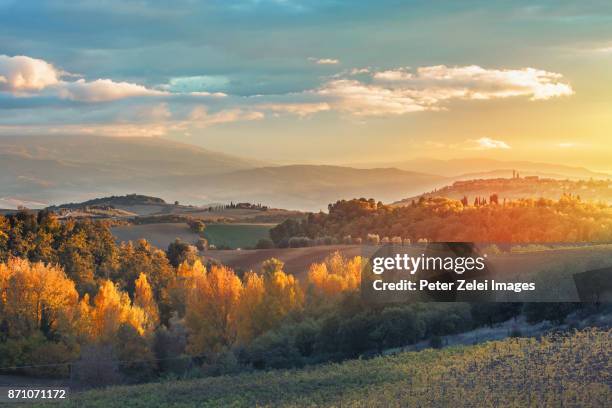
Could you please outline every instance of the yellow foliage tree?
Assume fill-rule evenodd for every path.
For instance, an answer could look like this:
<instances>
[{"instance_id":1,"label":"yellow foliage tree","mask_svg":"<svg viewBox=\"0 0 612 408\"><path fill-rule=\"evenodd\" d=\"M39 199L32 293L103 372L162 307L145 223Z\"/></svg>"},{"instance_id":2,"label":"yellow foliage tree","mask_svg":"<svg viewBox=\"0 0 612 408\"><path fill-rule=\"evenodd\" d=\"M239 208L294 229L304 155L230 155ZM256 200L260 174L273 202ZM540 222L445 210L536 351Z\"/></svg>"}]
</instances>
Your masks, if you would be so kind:
<instances>
[{"instance_id":1,"label":"yellow foliage tree","mask_svg":"<svg viewBox=\"0 0 612 408\"><path fill-rule=\"evenodd\" d=\"M200 279L206 278L206 269L198 258L193 262L183 261L177 269L176 279L172 282L168 290L172 307L172 309L178 312L179 316L183 317L185 315L186 307L186 301L189 296L189 293L196 288L196 282Z\"/></svg>"},{"instance_id":2,"label":"yellow foliage tree","mask_svg":"<svg viewBox=\"0 0 612 408\"><path fill-rule=\"evenodd\" d=\"M244 285L239 305L238 339L241 343L245 344L249 342L258 335L262 333L267 325L265 311L261 306L265 302L266 290L263 276L253 272L249 272L243 277Z\"/></svg>"},{"instance_id":3,"label":"yellow foliage tree","mask_svg":"<svg viewBox=\"0 0 612 408\"><path fill-rule=\"evenodd\" d=\"M362 260L359 256L349 259L344 257L337 251L329 256L321 263L315 263L310 266L308 277L309 283L316 293L328 296L334 296L342 292L356 290L359 286L361 282L361 270Z\"/></svg>"},{"instance_id":4,"label":"yellow foliage tree","mask_svg":"<svg viewBox=\"0 0 612 408\"><path fill-rule=\"evenodd\" d=\"M91 311L91 337L93 340L108 341L112 341L115 337L121 325L125 323L131 325L142 336L145 332L145 325L146 319L144 311L140 307L132 306L129 296L125 293L118 290L111 280L106 280L100 286L99 290L94 299L94 305Z\"/></svg>"},{"instance_id":5,"label":"yellow foliage tree","mask_svg":"<svg viewBox=\"0 0 612 408\"><path fill-rule=\"evenodd\" d=\"M74 320L78 298L74 283L68 278L61 268L40 263L32 263L27 260L16 258L11 258L5 263L0 264L0 320L4 320L8 324L9 332L12 336L28 336L39 330L55 330L62 321L69 323Z\"/></svg>"},{"instance_id":6,"label":"yellow foliage tree","mask_svg":"<svg viewBox=\"0 0 612 408\"><path fill-rule=\"evenodd\" d=\"M298 281L293 275L287 274L282 270L284 264L280 261L273 258L263 263L261 276L250 272L245 278L245 286L240 304L240 314L239 337L240 341L245 343L267 331L278 326L283 319L291 312L301 310L304 304L304 295Z\"/></svg>"},{"instance_id":7,"label":"yellow foliage tree","mask_svg":"<svg viewBox=\"0 0 612 408\"><path fill-rule=\"evenodd\" d=\"M145 274L141 273L135 282L134 305L142 309L145 315L145 319L143 326L147 333L152 333L159 324L159 313L157 305L155 301L152 289Z\"/></svg>"},{"instance_id":8,"label":"yellow foliage tree","mask_svg":"<svg viewBox=\"0 0 612 408\"><path fill-rule=\"evenodd\" d=\"M213 266L210 271L203 276L197 276L193 279L194 287L188 294L186 309L186 324L191 333L189 340L188 349L193 355L199 355L207 353L217 353L231 346L237 338L238 306L242 290L242 283L232 270L223 266Z\"/></svg>"}]
</instances>

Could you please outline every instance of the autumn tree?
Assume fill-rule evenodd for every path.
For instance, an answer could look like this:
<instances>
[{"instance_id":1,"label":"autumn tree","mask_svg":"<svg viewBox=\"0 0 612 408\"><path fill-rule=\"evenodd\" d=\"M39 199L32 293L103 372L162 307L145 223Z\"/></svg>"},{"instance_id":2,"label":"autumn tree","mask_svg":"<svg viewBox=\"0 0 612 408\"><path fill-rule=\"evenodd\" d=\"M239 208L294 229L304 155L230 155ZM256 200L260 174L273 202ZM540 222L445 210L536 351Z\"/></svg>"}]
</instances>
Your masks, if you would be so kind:
<instances>
[{"instance_id":1,"label":"autumn tree","mask_svg":"<svg viewBox=\"0 0 612 408\"><path fill-rule=\"evenodd\" d=\"M256 337L264 332L268 326L266 311L262 306L265 301L266 289L263 276L253 272L249 272L243 276L244 285L239 307L238 340L243 344L247 344Z\"/></svg>"},{"instance_id":2,"label":"autumn tree","mask_svg":"<svg viewBox=\"0 0 612 408\"><path fill-rule=\"evenodd\" d=\"M232 270L223 266L213 266L210 271L203 276L194 279L194 288L188 295L186 309L186 324L191 333L189 340L188 350L192 355L215 354L227 349L234 343L237 333L238 311L238 305L242 289L242 284L240 280Z\"/></svg>"},{"instance_id":3,"label":"autumn tree","mask_svg":"<svg viewBox=\"0 0 612 408\"><path fill-rule=\"evenodd\" d=\"M185 261L179 265L177 269L176 278L170 285L168 288L169 300L171 307L171 309L177 313L179 317L183 317L185 314L186 305L190 292L196 288L196 283L198 279L205 278L206 273L206 269L198 258L192 263Z\"/></svg>"},{"instance_id":4,"label":"autumn tree","mask_svg":"<svg viewBox=\"0 0 612 408\"><path fill-rule=\"evenodd\" d=\"M186 261L192 262L198 258L197 249L195 246L188 244L177 238L174 242L170 243L166 251L168 260L172 266L177 267L183 262Z\"/></svg>"},{"instance_id":5,"label":"autumn tree","mask_svg":"<svg viewBox=\"0 0 612 408\"><path fill-rule=\"evenodd\" d=\"M134 306L138 307L143 310L145 319L143 325L146 333L152 333L159 324L159 313L157 305L154 298L152 289L148 282L147 277L143 272L135 282L134 301Z\"/></svg>"},{"instance_id":6,"label":"autumn tree","mask_svg":"<svg viewBox=\"0 0 612 408\"><path fill-rule=\"evenodd\" d=\"M169 289L172 285L176 277L175 271L166 258L165 252L152 246L146 240L142 239L134 243L130 242L122 244L120 248L120 256L119 265L113 277L113 281L119 283L121 288L127 291L129 295L133 297L135 292L135 284L140 275L144 273L151 288L154 299L158 306L160 318L161 322L167 322L172 311Z\"/></svg>"},{"instance_id":7,"label":"autumn tree","mask_svg":"<svg viewBox=\"0 0 612 408\"><path fill-rule=\"evenodd\" d=\"M346 291L356 290L359 286L361 281L361 268L362 262L361 257L345 258L337 251L325 259L322 263L315 263L310 266L308 277L309 283L316 293L327 296L333 296Z\"/></svg>"},{"instance_id":8,"label":"autumn tree","mask_svg":"<svg viewBox=\"0 0 612 408\"><path fill-rule=\"evenodd\" d=\"M0 320L6 322L10 336L28 336L39 330L44 332L48 336L57 329L60 322L73 319L75 309L78 303L78 294L73 283L60 268L39 263L32 263L24 259L12 258L6 263L0 264Z\"/></svg>"},{"instance_id":9,"label":"autumn tree","mask_svg":"<svg viewBox=\"0 0 612 408\"><path fill-rule=\"evenodd\" d=\"M239 338L241 342L245 343L273 328L278 327L284 318L289 314L302 309L304 302L304 295L299 283L293 275L287 274L283 271L284 263L276 258L271 258L263 263L261 274L249 273L245 276L245 285L240 304L240 311Z\"/></svg>"},{"instance_id":10,"label":"autumn tree","mask_svg":"<svg viewBox=\"0 0 612 408\"><path fill-rule=\"evenodd\" d=\"M140 307L132 306L130 299L127 293L119 291L112 281L106 280L100 286L99 290L94 299L94 305L90 312L91 318L91 330L90 337L92 340L105 341L111 341L116 338L117 333L122 324L129 324L142 336L145 332L145 327L146 319L145 312Z\"/></svg>"}]
</instances>

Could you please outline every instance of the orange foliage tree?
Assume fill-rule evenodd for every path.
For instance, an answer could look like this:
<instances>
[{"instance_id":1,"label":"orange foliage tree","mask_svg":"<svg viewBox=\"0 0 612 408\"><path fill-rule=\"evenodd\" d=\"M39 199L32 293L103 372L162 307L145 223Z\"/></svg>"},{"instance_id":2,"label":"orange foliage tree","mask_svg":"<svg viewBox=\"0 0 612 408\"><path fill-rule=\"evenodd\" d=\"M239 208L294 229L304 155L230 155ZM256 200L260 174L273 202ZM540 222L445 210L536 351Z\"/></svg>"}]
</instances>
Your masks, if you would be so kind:
<instances>
[{"instance_id":1,"label":"orange foliage tree","mask_svg":"<svg viewBox=\"0 0 612 408\"><path fill-rule=\"evenodd\" d=\"M245 277L245 284L240 304L239 341L246 343L266 331L278 326L289 313L301 310L304 304L304 294L297 279L292 275L286 273L282 270L284 265L280 260L272 258L262 263L262 274L248 273Z\"/></svg>"},{"instance_id":2,"label":"orange foliage tree","mask_svg":"<svg viewBox=\"0 0 612 408\"><path fill-rule=\"evenodd\" d=\"M315 263L310 266L308 276L308 281L315 293L329 296L333 296L346 291L356 290L359 286L361 281L361 269L362 261L361 257L357 256L350 259L345 258L337 251L329 256L321 263Z\"/></svg>"},{"instance_id":3,"label":"orange foliage tree","mask_svg":"<svg viewBox=\"0 0 612 408\"><path fill-rule=\"evenodd\" d=\"M90 330L89 337L90 339L104 342L111 341L115 339L120 327L124 324L130 325L141 335L145 334L146 314L140 307L133 306L127 293L119 291L112 281L106 280L100 286L99 290L94 299L94 304L89 310L84 302L81 303L81 313L90 317Z\"/></svg>"},{"instance_id":4,"label":"orange foliage tree","mask_svg":"<svg viewBox=\"0 0 612 408\"><path fill-rule=\"evenodd\" d=\"M56 330L61 323L70 323L74 320L78 297L74 282L67 278L66 274L58 267L46 265L42 263L31 263L25 259L10 258L7 262L0 264L0 323L7 325L9 334L14 337L21 336L28 336L39 330L45 331Z\"/></svg>"},{"instance_id":5,"label":"orange foliage tree","mask_svg":"<svg viewBox=\"0 0 612 408\"><path fill-rule=\"evenodd\" d=\"M134 302L134 306L141 308L143 310L145 317L144 326L146 333L151 334L159 324L159 314L158 307L155 301L152 289L145 274L141 273L135 283Z\"/></svg>"},{"instance_id":6,"label":"orange foliage tree","mask_svg":"<svg viewBox=\"0 0 612 408\"><path fill-rule=\"evenodd\" d=\"M223 266L213 266L209 272L203 275L197 275L193 280L193 289L188 292L186 308L186 324L191 333L189 340L188 349L194 356L206 353L216 353L226 349L234 343L237 333L238 305L242 289L242 283L232 270Z\"/></svg>"}]
</instances>

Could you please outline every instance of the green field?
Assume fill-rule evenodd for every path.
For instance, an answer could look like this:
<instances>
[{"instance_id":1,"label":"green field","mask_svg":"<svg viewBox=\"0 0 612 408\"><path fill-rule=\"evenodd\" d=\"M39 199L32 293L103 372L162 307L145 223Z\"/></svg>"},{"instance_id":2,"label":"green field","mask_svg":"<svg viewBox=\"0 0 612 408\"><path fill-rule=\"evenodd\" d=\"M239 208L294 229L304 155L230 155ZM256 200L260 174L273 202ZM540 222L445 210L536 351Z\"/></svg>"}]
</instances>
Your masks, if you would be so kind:
<instances>
[{"instance_id":1,"label":"green field","mask_svg":"<svg viewBox=\"0 0 612 408\"><path fill-rule=\"evenodd\" d=\"M341 407L449 406L560 407L593 407L606 406L611 396L612 373L610 364L612 351L612 330L587 330L563 337L536 339L509 339L472 346L404 353L367 360L354 360L339 364L328 364L306 369L258 372L193 380L172 381L136 386L115 387L75 394L69 406L109 408L118 407L307 407L318 406Z\"/></svg>"},{"instance_id":2,"label":"green field","mask_svg":"<svg viewBox=\"0 0 612 408\"><path fill-rule=\"evenodd\" d=\"M264 238L269 238L269 231L275 224L233 224L207 224L204 234L209 243L219 247L224 246L232 248L243 248L254 247L258 240Z\"/></svg>"}]
</instances>

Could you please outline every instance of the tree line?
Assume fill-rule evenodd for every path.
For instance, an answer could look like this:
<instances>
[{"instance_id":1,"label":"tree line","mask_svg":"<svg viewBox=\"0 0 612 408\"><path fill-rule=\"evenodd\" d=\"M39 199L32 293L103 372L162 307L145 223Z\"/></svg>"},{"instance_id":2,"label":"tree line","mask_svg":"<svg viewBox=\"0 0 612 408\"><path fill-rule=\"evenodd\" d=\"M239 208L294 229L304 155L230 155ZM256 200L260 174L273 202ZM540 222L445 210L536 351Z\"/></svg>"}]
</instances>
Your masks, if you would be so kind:
<instances>
[{"instance_id":1,"label":"tree line","mask_svg":"<svg viewBox=\"0 0 612 408\"><path fill-rule=\"evenodd\" d=\"M326 238L336 243L359 243L368 241L387 242L407 242L428 241L449 242L453 241L514 243L553 242L612 242L612 209L608 204L582 201L578 196L565 195L558 200L541 199L523 199L500 202L496 194L487 197L474 197L473 202L466 197L460 200L438 197L422 198L404 206L389 206L371 199L341 200L329 205L328 212L311 213L303 220L287 220L270 230L270 237L277 247L289 246L293 243L312 242Z\"/></svg>"}]
</instances>

